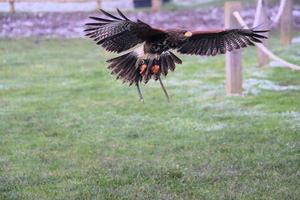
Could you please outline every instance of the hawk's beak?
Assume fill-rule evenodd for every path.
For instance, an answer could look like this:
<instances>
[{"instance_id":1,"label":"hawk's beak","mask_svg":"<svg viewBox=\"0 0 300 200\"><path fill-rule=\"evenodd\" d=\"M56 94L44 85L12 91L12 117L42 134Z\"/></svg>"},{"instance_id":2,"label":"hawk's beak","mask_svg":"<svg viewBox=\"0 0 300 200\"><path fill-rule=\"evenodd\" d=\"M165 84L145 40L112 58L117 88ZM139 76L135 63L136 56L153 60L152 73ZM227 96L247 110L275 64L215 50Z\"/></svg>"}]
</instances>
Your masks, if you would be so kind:
<instances>
[{"instance_id":1,"label":"hawk's beak","mask_svg":"<svg viewBox=\"0 0 300 200\"><path fill-rule=\"evenodd\" d=\"M192 32L188 31L184 33L184 36L187 37L191 37L192 36Z\"/></svg>"}]
</instances>

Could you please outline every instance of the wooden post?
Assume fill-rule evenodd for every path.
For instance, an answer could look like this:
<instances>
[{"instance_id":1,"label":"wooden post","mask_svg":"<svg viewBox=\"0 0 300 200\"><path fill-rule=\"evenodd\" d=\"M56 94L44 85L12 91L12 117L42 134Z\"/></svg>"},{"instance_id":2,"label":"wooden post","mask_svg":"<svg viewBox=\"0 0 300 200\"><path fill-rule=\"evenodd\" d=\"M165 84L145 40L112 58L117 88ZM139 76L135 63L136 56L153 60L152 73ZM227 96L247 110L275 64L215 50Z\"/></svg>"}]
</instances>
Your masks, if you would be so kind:
<instances>
[{"instance_id":1,"label":"wooden post","mask_svg":"<svg viewBox=\"0 0 300 200\"><path fill-rule=\"evenodd\" d=\"M227 52L226 55L226 94L229 95L241 95L242 93L242 73L241 54L241 50L234 50L231 52ZM240 26L237 21L233 15L234 10L235 11L240 11L241 9L241 3L239 2L225 2L224 9L225 25L225 29L235 28L240 27Z\"/></svg>"},{"instance_id":2,"label":"wooden post","mask_svg":"<svg viewBox=\"0 0 300 200\"><path fill-rule=\"evenodd\" d=\"M162 5L162 0L152 0L151 4L152 6L152 11L156 11L155 12L160 10Z\"/></svg>"},{"instance_id":3,"label":"wooden post","mask_svg":"<svg viewBox=\"0 0 300 200\"><path fill-rule=\"evenodd\" d=\"M266 8L267 8L265 0L258 0L256 9L256 13L254 22L253 27L262 26L261 30L262 29L269 29L270 23L269 17L268 16L266 12ZM258 59L258 63L260 67L266 66L269 62L269 57L262 51L258 48L257 47ZM268 46L268 40L263 40L263 42L264 46ZM268 36L268 32L263 35Z\"/></svg>"},{"instance_id":4,"label":"wooden post","mask_svg":"<svg viewBox=\"0 0 300 200\"><path fill-rule=\"evenodd\" d=\"M97 8L97 10L101 9L101 0L96 0Z\"/></svg>"},{"instance_id":5,"label":"wooden post","mask_svg":"<svg viewBox=\"0 0 300 200\"><path fill-rule=\"evenodd\" d=\"M292 38L292 21L293 17L292 14L293 4L293 0L285 0L285 6L282 15L280 19L280 38L281 44L285 46L291 44Z\"/></svg>"},{"instance_id":6,"label":"wooden post","mask_svg":"<svg viewBox=\"0 0 300 200\"><path fill-rule=\"evenodd\" d=\"M14 14L15 12L15 7L14 2L15 4L14 0L8 0L9 4L9 12L10 14Z\"/></svg>"}]
</instances>

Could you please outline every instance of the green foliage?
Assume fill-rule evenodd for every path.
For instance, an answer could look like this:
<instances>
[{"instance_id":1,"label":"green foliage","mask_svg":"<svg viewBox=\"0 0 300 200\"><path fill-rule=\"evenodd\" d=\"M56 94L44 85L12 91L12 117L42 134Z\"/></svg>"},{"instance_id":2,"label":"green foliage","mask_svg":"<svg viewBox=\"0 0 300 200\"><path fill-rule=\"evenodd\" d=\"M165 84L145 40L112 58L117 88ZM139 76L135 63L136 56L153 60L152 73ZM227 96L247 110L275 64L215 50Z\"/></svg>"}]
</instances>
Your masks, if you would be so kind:
<instances>
[{"instance_id":1,"label":"green foliage","mask_svg":"<svg viewBox=\"0 0 300 200\"><path fill-rule=\"evenodd\" d=\"M114 79L106 68L105 60L112 56L98 49L92 42L85 40L62 40L57 39L39 40L20 40L1 40L0 50L0 199L131 199L296 199L300 197L299 184L299 174L300 92L296 90L275 91L271 90L261 90L257 96L249 95L241 97L226 97L224 91L224 56L212 58L183 57L184 64L177 66L176 72L170 73L165 82L171 98L171 103L166 102L158 84L153 81L142 88L145 98L145 104L139 103L135 87L129 87ZM300 86L300 73L278 68L260 69L256 67L255 48L244 51L245 79L265 79L281 86L289 85ZM297 53L298 45L282 50L276 45L277 53L300 64L293 53Z\"/></svg>"}]
</instances>

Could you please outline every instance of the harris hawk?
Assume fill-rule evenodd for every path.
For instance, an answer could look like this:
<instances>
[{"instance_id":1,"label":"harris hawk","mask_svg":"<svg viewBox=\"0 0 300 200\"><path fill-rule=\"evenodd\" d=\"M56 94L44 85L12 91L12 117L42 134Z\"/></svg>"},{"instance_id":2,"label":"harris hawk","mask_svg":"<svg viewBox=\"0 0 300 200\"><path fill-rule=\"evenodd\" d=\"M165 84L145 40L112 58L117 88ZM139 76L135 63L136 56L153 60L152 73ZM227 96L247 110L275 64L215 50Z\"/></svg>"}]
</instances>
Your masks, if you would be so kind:
<instances>
[{"instance_id":1,"label":"harris hawk","mask_svg":"<svg viewBox=\"0 0 300 200\"><path fill-rule=\"evenodd\" d=\"M249 46L254 46L254 43L262 43L262 39L268 39L263 34L269 30L257 30L256 28L248 29L236 29L205 31L197 31L193 32L186 30L174 29L166 30L155 28L140 20L133 21L128 18L117 8L118 16L113 15L104 10L99 10L106 16L105 18L92 16L88 17L94 21L87 23L85 31L87 36L93 39L97 45L101 45L106 51L120 53L127 52L119 56L106 61L110 64L108 67L117 78L122 80L130 85L135 83L140 100L143 101L144 99L140 89L140 83L144 81L145 85L151 78L158 80L168 101L169 101L169 96L161 80L161 75L167 76L169 70L174 71L177 64L181 64L182 60L175 55L172 51L176 51L182 54L209 56L213 56Z\"/></svg>"}]
</instances>

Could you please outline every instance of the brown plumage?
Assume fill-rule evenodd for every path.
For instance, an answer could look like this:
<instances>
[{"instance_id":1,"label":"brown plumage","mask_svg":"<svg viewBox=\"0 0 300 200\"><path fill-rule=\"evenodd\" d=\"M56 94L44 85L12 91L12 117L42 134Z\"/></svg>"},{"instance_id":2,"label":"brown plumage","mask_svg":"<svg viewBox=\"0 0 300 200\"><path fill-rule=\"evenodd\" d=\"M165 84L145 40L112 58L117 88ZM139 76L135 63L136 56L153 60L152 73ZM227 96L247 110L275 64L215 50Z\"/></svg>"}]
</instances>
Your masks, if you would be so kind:
<instances>
[{"instance_id":1,"label":"brown plumage","mask_svg":"<svg viewBox=\"0 0 300 200\"><path fill-rule=\"evenodd\" d=\"M184 54L213 56L249 46L254 46L254 43L261 43L263 39L267 39L263 34L269 30L243 29L217 30L211 31L201 31L192 32L185 30L180 30L176 29L170 30L164 30L153 28L149 25L139 20L135 22L127 18L121 11L117 9L119 16L115 16L101 9L106 18L94 17L89 17L95 21L86 24L87 28L85 29L86 35L91 38L99 45L100 45L108 51L120 53L136 47L131 51L115 58L108 60L109 65L108 67L117 78L129 83L129 85L136 84L141 101L143 97L140 91L139 83L142 81L146 83L152 78L159 81L168 100L170 99L160 79L160 75L167 76L169 70L174 71L177 64L183 63L171 50L175 50L179 53Z\"/></svg>"}]
</instances>

